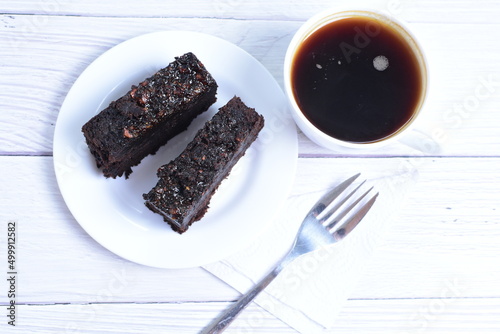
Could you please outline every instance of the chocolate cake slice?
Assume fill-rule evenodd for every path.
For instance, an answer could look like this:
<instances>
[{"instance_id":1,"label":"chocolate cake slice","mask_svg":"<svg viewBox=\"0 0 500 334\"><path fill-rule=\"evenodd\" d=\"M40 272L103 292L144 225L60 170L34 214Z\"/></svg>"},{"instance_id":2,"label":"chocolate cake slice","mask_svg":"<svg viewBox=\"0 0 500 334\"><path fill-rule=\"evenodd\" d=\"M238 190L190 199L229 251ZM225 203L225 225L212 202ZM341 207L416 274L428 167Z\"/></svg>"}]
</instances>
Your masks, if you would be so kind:
<instances>
[{"instance_id":1,"label":"chocolate cake slice","mask_svg":"<svg viewBox=\"0 0 500 334\"><path fill-rule=\"evenodd\" d=\"M187 128L193 119L198 115L209 108L216 100L217 83L203 65L193 53L186 53L159 71L136 86L132 86L129 92L112 103L98 114L89 120L82 128L88 146L96 161L97 167L102 169L104 176L114 178L124 174L127 178L132 171L131 167L137 165L146 156L154 153L170 139Z\"/></svg>"},{"instance_id":2,"label":"chocolate cake slice","mask_svg":"<svg viewBox=\"0 0 500 334\"><path fill-rule=\"evenodd\" d=\"M264 125L264 118L253 109L246 106L238 97L234 97L213 116L197 133L195 137L181 154L169 163L160 167L157 172L159 180L154 188L148 193L143 195L147 207L154 212L160 214L173 230L179 233L185 232L193 222L202 218L206 212L211 198L223 179L227 177L232 168L255 139Z\"/></svg>"}]
</instances>

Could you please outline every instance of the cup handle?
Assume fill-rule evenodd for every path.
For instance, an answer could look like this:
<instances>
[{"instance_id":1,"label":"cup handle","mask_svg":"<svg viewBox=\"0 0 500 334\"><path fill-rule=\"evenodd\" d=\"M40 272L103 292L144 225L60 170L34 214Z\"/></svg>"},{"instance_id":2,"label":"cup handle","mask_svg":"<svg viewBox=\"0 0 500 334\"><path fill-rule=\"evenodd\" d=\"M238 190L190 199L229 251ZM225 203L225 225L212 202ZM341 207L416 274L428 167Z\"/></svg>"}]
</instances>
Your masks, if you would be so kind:
<instances>
[{"instance_id":1,"label":"cup handle","mask_svg":"<svg viewBox=\"0 0 500 334\"><path fill-rule=\"evenodd\" d=\"M421 152L425 155L438 155L441 151L441 145L429 135L423 131L415 128L408 131L400 138L397 139L402 144Z\"/></svg>"}]
</instances>

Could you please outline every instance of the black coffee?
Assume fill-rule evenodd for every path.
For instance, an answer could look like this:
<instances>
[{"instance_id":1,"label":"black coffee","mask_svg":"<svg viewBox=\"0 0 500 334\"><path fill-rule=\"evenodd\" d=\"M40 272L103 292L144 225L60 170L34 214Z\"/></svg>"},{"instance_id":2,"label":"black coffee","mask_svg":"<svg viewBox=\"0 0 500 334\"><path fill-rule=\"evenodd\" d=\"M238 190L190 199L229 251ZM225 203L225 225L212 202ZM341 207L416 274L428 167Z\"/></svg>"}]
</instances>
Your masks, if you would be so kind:
<instances>
[{"instance_id":1,"label":"black coffee","mask_svg":"<svg viewBox=\"0 0 500 334\"><path fill-rule=\"evenodd\" d=\"M378 141L393 134L411 120L420 102L423 91L422 74L418 60L408 43L391 27L373 19L361 17L351 17L332 22L320 28L309 36L298 49L292 63L292 87L295 98L300 108L307 118L320 130L331 136L344 141L363 143Z\"/></svg>"}]
</instances>

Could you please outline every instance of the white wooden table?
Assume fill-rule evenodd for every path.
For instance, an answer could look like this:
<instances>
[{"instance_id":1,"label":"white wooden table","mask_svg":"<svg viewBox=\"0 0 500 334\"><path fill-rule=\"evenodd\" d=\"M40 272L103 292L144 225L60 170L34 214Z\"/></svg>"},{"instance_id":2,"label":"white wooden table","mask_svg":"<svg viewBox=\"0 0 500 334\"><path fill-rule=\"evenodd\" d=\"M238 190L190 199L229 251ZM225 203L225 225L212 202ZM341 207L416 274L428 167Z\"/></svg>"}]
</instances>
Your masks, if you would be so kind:
<instances>
[{"instance_id":1,"label":"white wooden table","mask_svg":"<svg viewBox=\"0 0 500 334\"><path fill-rule=\"evenodd\" d=\"M238 297L239 293L201 268L174 270L150 268L126 261L106 250L85 233L66 207L57 185L52 162L52 137L58 113L65 96L80 73L103 52L121 42L144 33L165 30L188 30L205 32L230 41L253 55L282 83L282 63L288 42L301 24L316 12L333 5L369 5L389 12L408 23L420 37L432 66L431 96L421 128L437 145L412 148L399 144L361 155L340 155L318 147L299 133L298 171L291 195L313 194L329 180L326 171L344 178L359 170L371 179L409 169L417 181L384 244L379 248L331 333L500 333L500 327L500 42L500 2L495 0L428 1L392 0L375 1L215 0L153 1L1 0L0 5L0 260L0 333L196 333ZM16 327L8 325L7 225L10 220L17 223L17 245ZM251 330L255 333L295 333L293 329L267 313ZM241 323L260 310L252 304L228 331L238 334Z\"/></svg>"}]
</instances>

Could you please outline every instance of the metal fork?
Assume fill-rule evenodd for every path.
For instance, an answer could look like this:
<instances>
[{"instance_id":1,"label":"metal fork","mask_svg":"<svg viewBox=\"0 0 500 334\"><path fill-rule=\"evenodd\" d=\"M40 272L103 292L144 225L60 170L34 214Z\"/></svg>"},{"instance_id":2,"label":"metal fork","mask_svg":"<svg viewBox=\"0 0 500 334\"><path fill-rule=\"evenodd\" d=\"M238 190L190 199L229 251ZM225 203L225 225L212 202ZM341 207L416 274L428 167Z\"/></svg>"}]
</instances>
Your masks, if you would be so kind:
<instances>
[{"instance_id":1,"label":"metal fork","mask_svg":"<svg viewBox=\"0 0 500 334\"><path fill-rule=\"evenodd\" d=\"M268 274L252 289L248 292L237 302L201 332L203 334L222 333L236 317L261 291L265 289L282 270L290 263L300 256L334 243L341 240L353 230L370 209L375 201L378 194L377 193L364 203L359 204L370 192L373 188L371 188L358 198L349 203L346 203L363 184L362 183L342 199L334 202L354 181L361 174L357 174L345 181L323 196L311 209L304 219L294 242L289 252L277 264L272 271ZM351 212L353 212L351 217L343 222L342 219ZM335 212L339 212L332 220L331 218Z\"/></svg>"}]
</instances>

